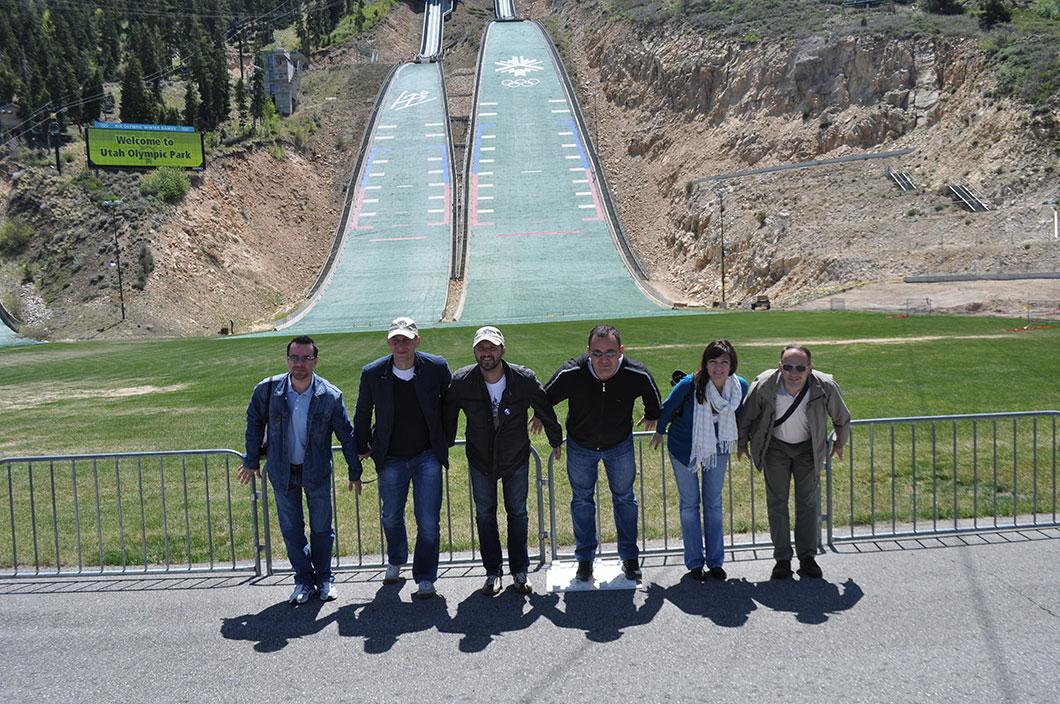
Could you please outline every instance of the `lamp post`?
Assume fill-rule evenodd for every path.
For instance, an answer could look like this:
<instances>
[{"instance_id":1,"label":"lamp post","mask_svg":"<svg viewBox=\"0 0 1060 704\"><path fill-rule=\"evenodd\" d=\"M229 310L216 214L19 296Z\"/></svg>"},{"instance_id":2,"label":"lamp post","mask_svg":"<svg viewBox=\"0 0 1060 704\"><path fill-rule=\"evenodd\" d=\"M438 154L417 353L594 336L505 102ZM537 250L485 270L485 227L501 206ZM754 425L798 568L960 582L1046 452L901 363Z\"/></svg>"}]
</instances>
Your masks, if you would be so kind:
<instances>
[{"instance_id":1,"label":"lamp post","mask_svg":"<svg viewBox=\"0 0 1060 704\"><path fill-rule=\"evenodd\" d=\"M121 311L121 317L122 321L126 321L126 312L123 289L122 272L117 228L113 228L113 236L115 256L115 263L117 271L119 296ZM122 199L117 199L113 200L106 200L101 203L109 208L122 204Z\"/></svg>"},{"instance_id":2,"label":"lamp post","mask_svg":"<svg viewBox=\"0 0 1060 704\"><path fill-rule=\"evenodd\" d=\"M1053 226L1054 240L1060 238L1060 232L1058 232L1058 199L1054 198L1054 199L1044 201L1042 205L1051 205L1053 212Z\"/></svg>"},{"instance_id":3,"label":"lamp post","mask_svg":"<svg viewBox=\"0 0 1060 704\"><path fill-rule=\"evenodd\" d=\"M724 222L724 191L719 189L716 193L719 199L720 219L721 260L721 309L727 308L726 299L726 276L725 253Z\"/></svg>"}]
</instances>

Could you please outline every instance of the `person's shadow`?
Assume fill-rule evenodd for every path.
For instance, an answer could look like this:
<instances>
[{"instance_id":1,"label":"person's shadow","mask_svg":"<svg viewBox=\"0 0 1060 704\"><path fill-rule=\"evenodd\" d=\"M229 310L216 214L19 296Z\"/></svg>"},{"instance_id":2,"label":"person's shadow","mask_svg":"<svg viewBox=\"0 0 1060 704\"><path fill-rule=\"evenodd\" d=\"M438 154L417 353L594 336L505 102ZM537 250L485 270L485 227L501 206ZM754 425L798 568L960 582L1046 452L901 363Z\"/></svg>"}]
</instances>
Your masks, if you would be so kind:
<instances>
[{"instance_id":1,"label":"person's shadow","mask_svg":"<svg viewBox=\"0 0 1060 704\"><path fill-rule=\"evenodd\" d=\"M447 623L444 630L462 635L459 645L460 652L471 653L480 652L489 646L495 638L507 633L526 629L541 617L545 608L554 608L559 598L555 595L540 595L536 593L521 595L509 586L505 591L495 597L485 597L477 590L458 604L456 616Z\"/></svg>"},{"instance_id":2,"label":"person's shadow","mask_svg":"<svg viewBox=\"0 0 1060 704\"><path fill-rule=\"evenodd\" d=\"M813 625L825 623L831 615L851 609L860 601L864 593L860 586L849 578L842 584L842 588L823 579L803 579L767 580L754 585L753 598L766 608L794 613L799 622Z\"/></svg>"},{"instance_id":3,"label":"person's shadow","mask_svg":"<svg viewBox=\"0 0 1060 704\"><path fill-rule=\"evenodd\" d=\"M584 591L565 592L564 596L565 610L561 611L557 608L558 598L554 595L542 601L543 615L559 627L582 630L590 641L601 643L615 641L623 635L624 629L634 626L647 624L653 620L665 601L665 591L660 585L652 583L646 589L647 597L642 605L638 607L635 601L637 590L614 590Z\"/></svg>"},{"instance_id":4,"label":"person's shadow","mask_svg":"<svg viewBox=\"0 0 1060 704\"><path fill-rule=\"evenodd\" d=\"M389 651L398 641L402 635L424 631L434 627L443 630L450 619L445 599L439 595L420 601L402 601L401 596L402 583L382 586L377 592L373 600L367 603L346 605L336 610L336 619L340 636L351 637L360 637L364 639L363 649L366 654L380 654Z\"/></svg>"},{"instance_id":5,"label":"person's shadow","mask_svg":"<svg viewBox=\"0 0 1060 704\"><path fill-rule=\"evenodd\" d=\"M294 606L284 602L273 605L256 614L248 614L222 619L221 634L225 639L254 641L254 650L260 652L276 652L286 647L291 640L317 634L335 618L333 613L322 619L316 618L325 602L313 597L307 604Z\"/></svg>"},{"instance_id":6,"label":"person's shadow","mask_svg":"<svg viewBox=\"0 0 1060 704\"><path fill-rule=\"evenodd\" d=\"M754 598L756 587L745 579L720 581L711 579L703 583L695 581L687 573L680 581L665 590L665 598L686 614L708 618L718 626L729 627L739 627L745 625L751 612L757 608Z\"/></svg>"}]
</instances>

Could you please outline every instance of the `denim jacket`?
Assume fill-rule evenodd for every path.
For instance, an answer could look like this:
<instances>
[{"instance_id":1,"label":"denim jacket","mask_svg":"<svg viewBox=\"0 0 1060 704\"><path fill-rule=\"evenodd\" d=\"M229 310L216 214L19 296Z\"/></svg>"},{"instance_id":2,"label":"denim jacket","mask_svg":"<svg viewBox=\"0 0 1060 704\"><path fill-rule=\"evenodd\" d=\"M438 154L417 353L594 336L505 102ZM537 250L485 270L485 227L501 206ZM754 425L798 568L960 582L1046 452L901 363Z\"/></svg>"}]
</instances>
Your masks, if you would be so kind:
<instances>
[{"instance_id":1,"label":"denim jacket","mask_svg":"<svg viewBox=\"0 0 1060 704\"><path fill-rule=\"evenodd\" d=\"M352 425L346 409L341 391L325 379L313 374L313 392L308 413L308 436L303 465L302 484L308 489L316 488L331 480L333 466L331 437L333 433L337 437L348 465L348 476L351 481L360 479L361 465L357 457ZM267 430L268 441L266 467L269 477L275 487L287 489L290 477L289 452L285 445L285 427L291 417L285 395L290 374L285 373L261 380L254 389L247 411L244 466L257 470L259 463L259 450L263 436ZM266 397L271 383L272 396L268 406L268 421L266 429L265 415Z\"/></svg>"},{"instance_id":2,"label":"denim jacket","mask_svg":"<svg viewBox=\"0 0 1060 704\"><path fill-rule=\"evenodd\" d=\"M683 464L688 464L691 455L694 402L693 375L687 373L672 389L663 404L657 427L657 432L668 436L667 449L672 456ZM742 395L746 398L749 386L747 380L741 376L735 375L741 387ZM675 413L679 407L683 409L675 418Z\"/></svg>"}]
</instances>

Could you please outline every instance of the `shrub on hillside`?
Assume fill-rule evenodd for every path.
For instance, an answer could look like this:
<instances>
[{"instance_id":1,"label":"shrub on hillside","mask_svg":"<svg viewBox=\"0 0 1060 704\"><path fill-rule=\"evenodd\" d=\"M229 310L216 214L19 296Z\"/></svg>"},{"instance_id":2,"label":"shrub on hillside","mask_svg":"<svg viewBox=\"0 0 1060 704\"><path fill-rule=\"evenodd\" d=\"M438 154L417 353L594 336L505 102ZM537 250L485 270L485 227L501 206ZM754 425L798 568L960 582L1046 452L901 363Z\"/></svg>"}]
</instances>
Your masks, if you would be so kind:
<instances>
[{"instance_id":1,"label":"shrub on hillside","mask_svg":"<svg viewBox=\"0 0 1060 704\"><path fill-rule=\"evenodd\" d=\"M171 167L161 167L144 178L140 185L140 192L144 195L154 195L164 202L171 203L179 202L187 192L190 187L190 180L182 169Z\"/></svg>"},{"instance_id":2,"label":"shrub on hillside","mask_svg":"<svg viewBox=\"0 0 1060 704\"><path fill-rule=\"evenodd\" d=\"M0 227L0 255L13 256L23 252L32 237L33 231L31 226L19 218L13 218L5 221Z\"/></svg>"}]
</instances>

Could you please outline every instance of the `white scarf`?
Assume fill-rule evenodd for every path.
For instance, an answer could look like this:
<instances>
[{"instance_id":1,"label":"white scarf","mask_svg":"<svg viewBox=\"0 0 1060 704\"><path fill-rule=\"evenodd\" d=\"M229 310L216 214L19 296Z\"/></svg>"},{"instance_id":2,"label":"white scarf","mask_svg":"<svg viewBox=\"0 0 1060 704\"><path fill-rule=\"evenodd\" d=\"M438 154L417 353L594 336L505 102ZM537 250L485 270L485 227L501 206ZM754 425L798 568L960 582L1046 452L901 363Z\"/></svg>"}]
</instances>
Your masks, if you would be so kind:
<instances>
[{"instance_id":1,"label":"white scarf","mask_svg":"<svg viewBox=\"0 0 1060 704\"><path fill-rule=\"evenodd\" d=\"M723 391L719 393L713 382L707 381L706 403L700 403L694 398L694 411L692 433L692 446L688 469L694 473L701 463L707 471L716 467L717 453L730 454L736 443L738 436L735 414L742 400L742 388L735 376L731 375L726 380ZM718 426L717 437L714 428L715 422Z\"/></svg>"}]
</instances>

